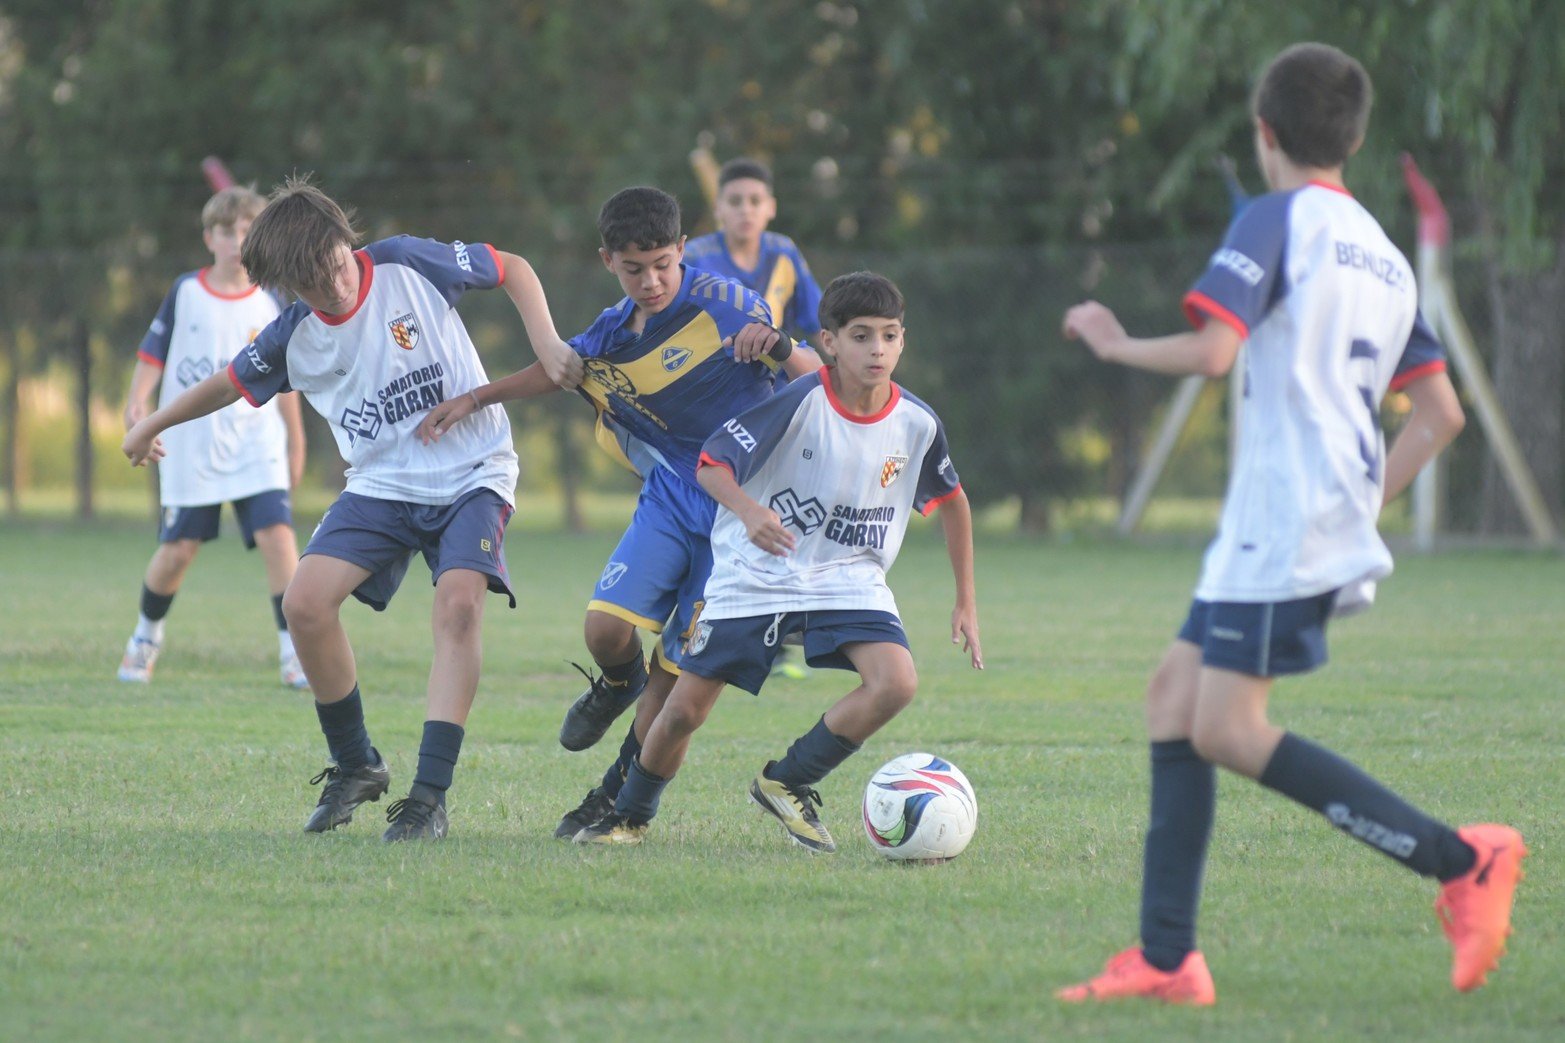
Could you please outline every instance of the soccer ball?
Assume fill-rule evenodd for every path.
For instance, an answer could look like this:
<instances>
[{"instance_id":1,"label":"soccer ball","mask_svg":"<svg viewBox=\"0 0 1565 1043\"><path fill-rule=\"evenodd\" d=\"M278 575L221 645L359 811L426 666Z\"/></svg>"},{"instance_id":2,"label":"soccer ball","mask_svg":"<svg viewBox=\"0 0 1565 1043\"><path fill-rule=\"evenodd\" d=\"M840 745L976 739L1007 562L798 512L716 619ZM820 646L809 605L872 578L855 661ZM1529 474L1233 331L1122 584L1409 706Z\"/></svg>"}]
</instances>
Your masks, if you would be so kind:
<instances>
[{"instance_id":1,"label":"soccer ball","mask_svg":"<svg viewBox=\"0 0 1565 1043\"><path fill-rule=\"evenodd\" d=\"M974 790L965 775L951 763L927 753L908 753L890 760L873 775L864 794L862 813L866 833L875 850L888 859L903 861L941 861L953 858L965 850L976 828L977 806Z\"/></svg>"}]
</instances>

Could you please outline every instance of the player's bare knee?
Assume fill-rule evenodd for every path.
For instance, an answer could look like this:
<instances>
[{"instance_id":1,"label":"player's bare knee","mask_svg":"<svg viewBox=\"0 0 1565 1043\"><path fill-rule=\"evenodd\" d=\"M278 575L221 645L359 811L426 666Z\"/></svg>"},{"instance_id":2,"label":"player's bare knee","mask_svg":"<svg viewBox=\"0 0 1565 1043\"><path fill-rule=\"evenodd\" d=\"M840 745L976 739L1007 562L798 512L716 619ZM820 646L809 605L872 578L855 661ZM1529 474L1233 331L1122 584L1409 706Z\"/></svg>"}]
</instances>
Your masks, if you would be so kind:
<instances>
[{"instance_id":1,"label":"player's bare knee","mask_svg":"<svg viewBox=\"0 0 1565 1043\"><path fill-rule=\"evenodd\" d=\"M456 640L462 640L472 637L481 630L484 592L475 593L466 589L454 590L437 590L433 612L433 628L436 636Z\"/></svg>"},{"instance_id":2,"label":"player's bare knee","mask_svg":"<svg viewBox=\"0 0 1565 1043\"><path fill-rule=\"evenodd\" d=\"M161 564L179 574L183 573L195 560L201 545L200 541L193 539L177 539L161 545L160 550Z\"/></svg>"},{"instance_id":3,"label":"player's bare knee","mask_svg":"<svg viewBox=\"0 0 1565 1043\"><path fill-rule=\"evenodd\" d=\"M1222 767L1237 768L1244 760L1244 752L1248 748L1247 737L1243 728L1231 719L1198 719L1191 730L1190 740L1193 748L1202 759Z\"/></svg>"},{"instance_id":4,"label":"player's bare knee","mask_svg":"<svg viewBox=\"0 0 1565 1043\"><path fill-rule=\"evenodd\" d=\"M691 734L704 723L710 708L695 703L691 701L675 697L669 699L657 716L657 721L661 723L675 734L682 736Z\"/></svg>"},{"instance_id":5,"label":"player's bare knee","mask_svg":"<svg viewBox=\"0 0 1565 1043\"><path fill-rule=\"evenodd\" d=\"M915 699L918 683L916 669L909 663L902 668L889 672L870 681L866 680L866 686L877 707L887 714L896 714L906 709Z\"/></svg>"},{"instance_id":6,"label":"player's bare knee","mask_svg":"<svg viewBox=\"0 0 1565 1043\"><path fill-rule=\"evenodd\" d=\"M634 650L632 646L636 643L635 627L627 621L604 612L589 609L584 624L584 640L589 653L598 662L618 663L625 661Z\"/></svg>"},{"instance_id":7,"label":"player's bare knee","mask_svg":"<svg viewBox=\"0 0 1565 1043\"><path fill-rule=\"evenodd\" d=\"M306 587L302 587L297 583L291 583L283 594L282 609L290 631L295 634L306 633L327 624L337 616L337 605L329 599L320 596Z\"/></svg>"}]
</instances>

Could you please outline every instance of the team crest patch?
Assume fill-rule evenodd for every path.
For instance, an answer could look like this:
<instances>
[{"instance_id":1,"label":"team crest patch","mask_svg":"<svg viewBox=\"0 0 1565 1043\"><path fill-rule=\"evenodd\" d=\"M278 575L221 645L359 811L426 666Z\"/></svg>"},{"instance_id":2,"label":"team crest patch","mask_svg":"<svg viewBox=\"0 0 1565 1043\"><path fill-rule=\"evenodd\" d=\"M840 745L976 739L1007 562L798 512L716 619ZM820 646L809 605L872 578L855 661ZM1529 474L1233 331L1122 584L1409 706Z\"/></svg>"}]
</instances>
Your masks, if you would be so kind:
<instances>
[{"instance_id":1,"label":"team crest patch","mask_svg":"<svg viewBox=\"0 0 1565 1043\"><path fill-rule=\"evenodd\" d=\"M687 349L676 347L663 347L661 354L661 363L664 369L669 372L674 372L678 370L690 359L692 352Z\"/></svg>"},{"instance_id":2,"label":"team crest patch","mask_svg":"<svg viewBox=\"0 0 1565 1043\"><path fill-rule=\"evenodd\" d=\"M712 622L704 621L698 623L690 640L687 649L688 654L697 655L701 653L707 645L713 628Z\"/></svg>"},{"instance_id":3,"label":"team crest patch","mask_svg":"<svg viewBox=\"0 0 1565 1043\"><path fill-rule=\"evenodd\" d=\"M628 566L621 562L611 561L605 566L600 577L599 588L605 590L613 587L624 577L628 570Z\"/></svg>"},{"instance_id":4,"label":"team crest patch","mask_svg":"<svg viewBox=\"0 0 1565 1043\"><path fill-rule=\"evenodd\" d=\"M411 350L418 344L420 333L416 318L411 312L390 321L388 325L397 346L405 350Z\"/></svg>"},{"instance_id":5,"label":"team crest patch","mask_svg":"<svg viewBox=\"0 0 1565 1043\"><path fill-rule=\"evenodd\" d=\"M890 486L902 473L908 461L908 456L895 455L886 457L880 476L880 482L882 489Z\"/></svg>"}]
</instances>

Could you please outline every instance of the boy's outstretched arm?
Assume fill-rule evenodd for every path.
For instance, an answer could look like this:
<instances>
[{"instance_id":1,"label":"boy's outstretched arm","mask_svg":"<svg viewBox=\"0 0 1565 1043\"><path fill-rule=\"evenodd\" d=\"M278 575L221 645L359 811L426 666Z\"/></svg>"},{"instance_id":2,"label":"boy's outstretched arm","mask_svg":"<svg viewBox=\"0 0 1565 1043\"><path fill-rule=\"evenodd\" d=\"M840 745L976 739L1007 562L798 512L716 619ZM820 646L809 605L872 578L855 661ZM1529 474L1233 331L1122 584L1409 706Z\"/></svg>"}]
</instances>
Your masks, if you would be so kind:
<instances>
[{"instance_id":1,"label":"boy's outstretched arm","mask_svg":"<svg viewBox=\"0 0 1565 1043\"><path fill-rule=\"evenodd\" d=\"M535 397L561 390L560 386L550 378L541 362L535 362L522 370L439 403L427 413L416 429L415 436L425 445L437 440L460 420L487 406L506 401Z\"/></svg>"},{"instance_id":2,"label":"boy's outstretched arm","mask_svg":"<svg viewBox=\"0 0 1565 1043\"><path fill-rule=\"evenodd\" d=\"M1447 373L1440 371L1424 375L1402 389L1412 404L1411 414L1391 445L1386 461L1383 503L1389 503L1406 488L1421 469L1455 438L1465 425L1466 419L1458 397Z\"/></svg>"},{"instance_id":3,"label":"boy's outstretched arm","mask_svg":"<svg viewBox=\"0 0 1565 1043\"><path fill-rule=\"evenodd\" d=\"M776 556L785 557L796 546L796 537L781 521L778 515L746 494L736 481L733 474L725 465L702 464L697 471L697 481L718 503L732 511L744 523L751 542L763 550Z\"/></svg>"},{"instance_id":4,"label":"boy's outstretched arm","mask_svg":"<svg viewBox=\"0 0 1565 1043\"><path fill-rule=\"evenodd\" d=\"M126 435L122 443L122 450L135 467L163 459L165 452L158 434L178 424L210 414L239 400L240 392L230 380L228 370L222 370L203 380L181 394L168 405L137 422Z\"/></svg>"},{"instance_id":5,"label":"boy's outstretched arm","mask_svg":"<svg viewBox=\"0 0 1565 1043\"><path fill-rule=\"evenodd\" d=\"M956 495L939 506L940 518L955 579L956 599L951 619L952 625L951 637L953 645L960 642L970 657L973 668L982 670L984 666L977 618L971 507L964 491L958 490Z\"/></svg>"},{"instance_id":6,"label":"boy's outstretched arm","mask_svg":"<svg viewBox=\"0 0 1565 1043\"><path fill-rule=\"evenodd\" d=\"M497 250L505 272L504 288L522 318L535 354L551 381L561 388L572 389L579 386L585 374L585 366L580 356L558 335L539 279L530 264L518 255Z\"/></svg>"},{"instance_id":7,"label":"boy's outstretched arm","mask_svg":"<svg viewBox=\"0 0 1565 1043\"><path fill-rule=\"evenodd\" d=\"M1154 338L1135 338L1128 336L1112 311L1098 302L1087 301L1070 308L1064 316L1063 331L1066 339L1082 339L1098 358L1164 374L1216 377L1226 374L1232 366L1244 339L1238 330L1221 321L1207 321L1199 330Z\"/></svg>"}]
</instances>

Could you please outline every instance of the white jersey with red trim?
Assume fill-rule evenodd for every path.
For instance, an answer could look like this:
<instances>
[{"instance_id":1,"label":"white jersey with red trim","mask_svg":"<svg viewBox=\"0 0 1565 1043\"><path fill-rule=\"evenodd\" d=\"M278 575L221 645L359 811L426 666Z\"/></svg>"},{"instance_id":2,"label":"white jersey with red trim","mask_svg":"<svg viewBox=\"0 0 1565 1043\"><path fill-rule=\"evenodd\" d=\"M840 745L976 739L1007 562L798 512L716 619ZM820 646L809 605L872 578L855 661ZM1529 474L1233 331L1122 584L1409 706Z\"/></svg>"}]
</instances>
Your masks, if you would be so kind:
<instances>
[{"instance_id":1,"label":"white jersey with red trim","mask_svg":"<svg viewBox=\"0 0 1565 1043\"><path fill-rule=\"evenodd\" d=\"M782 558L754 546L737 514L719 506L712 534L713 569L706 587L702 617L717 619L796 611L855 609L897 612L885 575L897 556L912 510L926 514L961 490L940 420L926 404L892 383L889 403L874 417L857 416L843 410L822 370L791 382L779 394L729 420L704 443L700 464L728 468L746 494L773 510L798 539L793 552Z\"/></svg>"},{"instance_id":2,"label":"white jersey with red trim","mask_svg":"<svg viewBox=\"0 0 1565 1043\"><path fill-rule=\"evenodd\" d=\"M466 290L498 287L504 280L504 270L493 248L485 244L444 243L402 236L377 242L355 253L360 269L360 294L353 310L343 315L325 315L300 302L290 306L229 368L230 379L251 404L262 404L279 392L297 389L329 423L341 454L348 464L346 491L375 498L435 505L449 504L475 488L489 488L512 504L519 468L507 416L501 405L488 406L454 426L437 442L423 446L414 435L422 416L437 404L489 381L471 340L454 306Z\"/></svg>"},{"instance_id":3,"label":"white jersey with red trim","mask_svg":"<svg viewBox=\"0 0 1565 1043\"><path fill-rule=\"evenodd\" d=\"M1410 265L1370 214L1346 190L1315 182L1294 191L1271 193L1248 203L1184 302L1191 322L1223 321L1247 337L1238 442L1217 536L1207 553L1195 597L1212 601L1259 602L1290 600L1342 589L1337 611L1351 611L1372 601L1374 581L1390 573L1393 561L1376 527L1382 496L1385 447L1379 421L1379 403L1387 391L1445 367L1443 349L1418 314L1416 286Z\"/></svg>"},{"instance_id":4,"label":"white jersey with red trim","mask_svg":"<svg viewBox=\"0 0 1565 1043\"><path fill-rule=\"evenodd\" d=\"M275 402L259 411L237 402L214 413L169 429L161 436L167 455L159 464L160 500L164 507L185 507L218 504L289 486L286 425ZM281 311L277 299L257 287L235 295L218 291L207 280L208 269L181 274L166 296L139 347L138 359L163 369L158 402L160 408L202 380L225 369Z\"/></svg>"}]
</instances>

